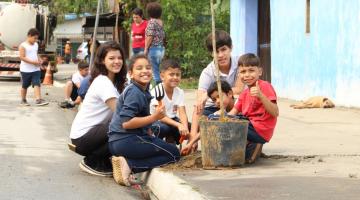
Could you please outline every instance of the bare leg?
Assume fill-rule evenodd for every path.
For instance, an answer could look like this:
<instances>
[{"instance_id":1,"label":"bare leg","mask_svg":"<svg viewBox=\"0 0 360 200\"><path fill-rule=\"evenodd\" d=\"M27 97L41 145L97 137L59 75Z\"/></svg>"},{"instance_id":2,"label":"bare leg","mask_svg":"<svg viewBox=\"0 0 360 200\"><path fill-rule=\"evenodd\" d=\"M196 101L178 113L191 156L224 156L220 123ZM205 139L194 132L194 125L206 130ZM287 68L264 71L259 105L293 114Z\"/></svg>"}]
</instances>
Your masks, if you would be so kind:
<instances>
[{"instance_id":1,"label":"bare leg","mask_svg":"<svg viewBox=\"0 0 360 200\"><path fill-rule=\"evenodd\" d=\"M192 117L192 120L190 134L190 139L192 138L198 133L199 129L199 120L201 116L201 114L198 114L196 111L196 109L194 109Z\"/></svg>"},{"instance_id":2,"label":"bare leg","mask_svg":"<svg viewBox=\"0 0 360 200\"><path fill-rule=\"evenodd\" d=\"M74 102L74 104L79 105L82 101L82 99L79 95Z\"/></svg>"},{"instance_id":3,"label":"bare leg","mask_svg":"<svg viewBox=\"0 0 360 200\"><path fill-rule=\"evenodd\" d=\"M66 100L70 100L71 93L73 88L73 84L72 81L67 81L65 85L64 92L65 90L65 98Z\"/></svg>"},{"instance_id":4,"label":"bare leg","mask_svg":"<svg viewBox=\"0 0 360 200\"><path fill-rule=\"evenodd\" d=\"M41 95L40 88L39 86L34 86L34 89L35 99L41 99Z\"/></svg>"},{"instance_id":5,"label":"bare leg","mask_svg":"<svg viewBox=\"0 0 360 200\"><path fill-rule=\"evenodd\" d=\"M27 89L21 88L21 96L22 100L25 100L26 98L27 93Z\"/></svg>"}]
</instances>

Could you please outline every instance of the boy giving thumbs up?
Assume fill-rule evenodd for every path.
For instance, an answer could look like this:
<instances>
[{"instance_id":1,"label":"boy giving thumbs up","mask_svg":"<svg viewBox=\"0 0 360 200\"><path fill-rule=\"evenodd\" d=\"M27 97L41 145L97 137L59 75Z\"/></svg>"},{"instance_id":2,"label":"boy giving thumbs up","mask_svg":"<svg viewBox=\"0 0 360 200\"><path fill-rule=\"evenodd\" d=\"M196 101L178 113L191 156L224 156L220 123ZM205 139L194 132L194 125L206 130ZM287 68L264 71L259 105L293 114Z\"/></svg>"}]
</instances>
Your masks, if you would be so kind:
<instances>
[{"instance_id":1,"label":"boy giving thumbs up","mask_svg":"<svg viewBox=\"0 0 360 200\"><path fill-rule=\"evenodd\" d=\"M263 144L270 141L274 131L279 113L277 102L277 98L275 90L269 82L259 79L262 74L262 69L260 66L260 60L256 55L250 53L242 55L239 59L238 64L239 76L242 82L248 86L240 95L237 102L233 108L228 114L231 115L236 115L240 114L249 119L249 126L247 139L249 143L258 143Z\"/></svg>"}]
</instances>

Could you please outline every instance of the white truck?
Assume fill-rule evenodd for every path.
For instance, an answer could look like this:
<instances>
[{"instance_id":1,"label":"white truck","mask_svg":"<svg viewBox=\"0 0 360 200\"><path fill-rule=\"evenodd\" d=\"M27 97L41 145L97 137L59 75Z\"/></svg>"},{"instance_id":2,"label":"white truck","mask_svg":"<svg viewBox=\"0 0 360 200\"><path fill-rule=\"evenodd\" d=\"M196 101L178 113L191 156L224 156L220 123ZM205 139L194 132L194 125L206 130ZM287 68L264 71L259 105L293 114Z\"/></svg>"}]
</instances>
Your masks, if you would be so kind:
<instances>
[{"instance_id":1,"label":"white truck","mask_svg":"<svg viewBox=\"0 0 360 200\"><path fill-rule=\"evenodd\" d=\"M0 78L20 78L19 69L20 60L19 57L19 52L18 48L21 43L26 40L28 30L32 28L36 28L40 31L39 44L39 54L55 54L52 52L45 51L50 38L50 33L56 25L56 17L49 15L49 10L47 6L31 4L26 3L27 1L21 1L25 3L7 2L0 2Z\"/></svg>"}]
</instances>

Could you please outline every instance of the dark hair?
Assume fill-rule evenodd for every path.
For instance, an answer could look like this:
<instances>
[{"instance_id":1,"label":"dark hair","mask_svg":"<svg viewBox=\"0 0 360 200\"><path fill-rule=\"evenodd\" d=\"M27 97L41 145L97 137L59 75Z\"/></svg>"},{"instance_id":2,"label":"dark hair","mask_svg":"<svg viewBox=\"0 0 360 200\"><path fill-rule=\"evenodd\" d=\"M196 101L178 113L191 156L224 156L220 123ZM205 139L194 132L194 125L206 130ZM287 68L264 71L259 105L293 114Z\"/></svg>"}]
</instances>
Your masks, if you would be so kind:
<instances>
[{"instance_id":1,"label":"dark hair","mask_svg":"<svg viewBox=\"0 0 360 200\"><path fill-rule=\"evenodd\" d=\"M88 55L91 55L91 48L90 41L92 38L92 36L90 40L89 38L89 41L87 43ZM97 40L95 40L95 47L94 51L95 49L95 55L96 53L96 52L100 45L100 42Z\"/></svg>"},{"instance_id":2,"label":"dark hair","mask_svg":"<svg viewBox=\"0 0 360 200\"><path fill-rule=\"evenodd\" d=\"M223 93L228 94L231 90L232 92L232 89L230 85L227 81L222 80L221 83L221 88ZM213 82L207 90L207 94L209 98L213 92L218 91L217 82L215 82L217 81Z\"/></svg>"},{"instance_id":3,"label":"dark hair","mask_svg":"<svg viewBox=\"0 0 360 200\"><path fill-rule=\"evenodd\" d=\"M120 51L120 52L123 62L120 72L115 74L114 86L115 86L120 94L123 90L125 86L126 80L126 76L127 70L125 62L125 55L123 50L119 44L117 42L113 41L109 41L109 42L104 43L99 47L95 57L94 63L91 69L91 76L90 83L92 83L95 78L99 75L103 75L107 76L108 75L108 71L106 67L103 62L108 52L113 51Z\"/></svg>"},{"instance_id":4,"label":"dark hair","mask_svg":"<svg viewBox=\"0 0 360 200\"><path fill-rule=\"evenodd\" d=\"M230 48L232 48L232 40L230 36L226 31L222 30L216 30L215 33L216 49L217 49L223 46L227 46ZM206 46L209 52L211 52L213 51L212 38L212 33L209 33L206 39Z\"/></svg>"},{"instance_id":5,"label":"dark hair","mask_svg":"<svg viewBox=\"0 0 360 200\"><path fill-rule=\"evenodd\" d=\"M255 66L260 67L260 61L259 59L255 54L251 53L246 53L248 54L244 54L239 58L238 62L238 66Z\"/></svg>"},{"instance_id":6,"label":"dark hair","mask_svg":"<svg viewBox=\"0 0 360 200\"><path fill-rule=\"evenodd\" d=\"M134 8L132 12L132 14L140 16L142 18L143 17L143 13L142 9L138 8Z\"/></svg>"},{"instance_id":7,"label":"dark hair","mask_svg":"<svg viewBox=\"0 0 360 200\"><path fill-rule=\"evenodd\" d=\"M138 54L137 54L131 57L129 61L128 67L128 71L132 71L133 68L135 63L138 59L144 59L148 60L149 64L150 62L148 58L145 54L140 54L142 53Z\"/></svg>"},{"instance_id":8,"label":"dark hair","mask_svg":"<svg viewBox=\"0 0 360 200\"><path fill-rule=\"evenodd\" d=\"M35 28L32 28L28 31L27 36L40 36L40 32Z\"/></svg>"},{"instance_id":9,"label":"dark hair","mask_svg":"<svg viewBox=\"0 0 360 200\"><path fill-rule=\"evenodd\" d=\"M149 17L151 18L155 18L157 19L161 17L162 13L162 8L160 4L156 2L151 2L147 4L146 9Z\"/></svg>"},{"instance_id":10,"label":"dark hair","mask_svg":"<svg viewBox=\"0 0 360 200\"><path fill-rule=\"evenodd\" d=\"M85 69L85 68L89 68L89 64L87 62L83 61L82 61L78 63L78 70Z\"/></svg>"},{"instance_id":11,"label":"dark hair","mask_svg":"<svg viewBox=\"0 0 360 200\"><path fill-rule=\"evenodd\" d=\"M167 60L163 60L161 63L161 66L160 71L165 71L169 69L170 68L177 69L181 69L181 65L180 67L179 63L172 59L165 59Z\"/></svg>"}]
</instances>

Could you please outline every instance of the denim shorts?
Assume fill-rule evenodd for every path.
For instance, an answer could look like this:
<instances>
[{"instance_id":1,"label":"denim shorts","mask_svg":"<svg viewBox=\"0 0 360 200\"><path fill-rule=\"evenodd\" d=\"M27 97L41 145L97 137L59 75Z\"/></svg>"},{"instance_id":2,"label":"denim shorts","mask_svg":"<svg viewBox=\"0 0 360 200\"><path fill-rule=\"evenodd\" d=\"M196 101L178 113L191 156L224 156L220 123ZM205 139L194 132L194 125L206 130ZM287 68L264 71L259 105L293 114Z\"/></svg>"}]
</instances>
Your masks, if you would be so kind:
<instances>
[{"instance_id":1,"label":"denim shorts","mask_svg":"<svg viewBox=\"0 0 360 200\"><path fill-rule=\"evenodd\" d=\"M21 72L22 88L27 89L31 84L34 88L34 86L39 86L40 88L40 81L41 73L40 71L37 71L33 72Z\"/></svg>"}]
</instances>

